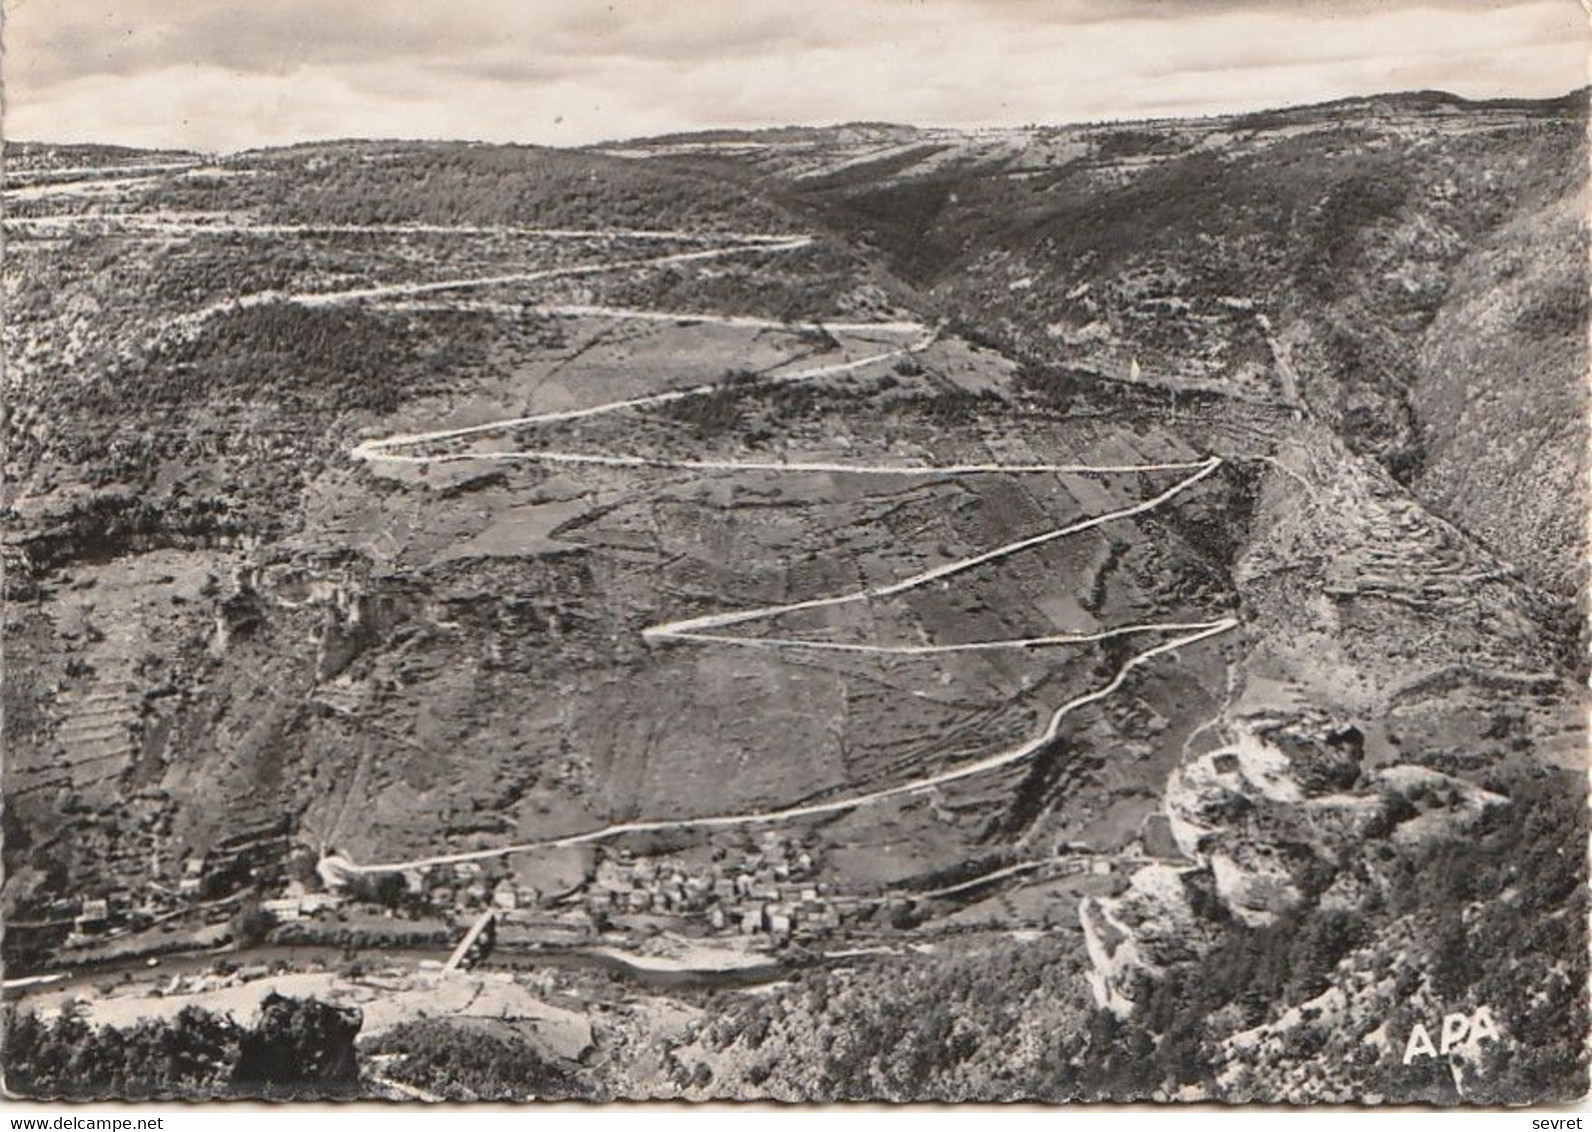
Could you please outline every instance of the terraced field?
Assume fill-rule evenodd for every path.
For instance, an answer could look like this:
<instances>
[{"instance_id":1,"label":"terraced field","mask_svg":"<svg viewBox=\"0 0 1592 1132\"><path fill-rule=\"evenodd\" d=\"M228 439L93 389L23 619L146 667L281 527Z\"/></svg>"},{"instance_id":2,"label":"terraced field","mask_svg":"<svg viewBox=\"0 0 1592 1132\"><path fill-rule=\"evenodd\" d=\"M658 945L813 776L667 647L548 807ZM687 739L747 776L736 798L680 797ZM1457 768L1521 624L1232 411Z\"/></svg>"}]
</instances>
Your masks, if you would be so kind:
<instances>
[{"instance_id":1,"label":"terraced field","mask_svg":"<svg viewBox=\"0 0 1592 1132\"><path fill-rule=\"evenodd\" d=\"M224 156L22 147L6 191L5 959L22 977L68 963L121 965L262 933L306 964L359 947L386 983L300 970L212 986L192 955L161 1012L303 984L346 1002L417 1001L465 932L538 971L449 972L444 1005L498 988L518 1005L502 1036L533 1047L542 997L589 1006L562 1069L612 1091L706 1098L964 1095L1100 1095L1241 1097L1258 1059L1299 1095L1522 1098L1521 1079L1572 1080L1584 923L1585 654L1574 556L1584 448L1574 427L1585 311L1571 299L1580 104L1463 107L1417 99L1198 122L958 133L872 126L632 142L591 152L419 143L336 143ZM1519 1045L1470 1057L1451 1080L1404 1081L1387 1035L1464 998L1494 1003ZM109 1017L138 1016L137 988L102 992L84 978L11 987L54 1009L90 992ZM1498 487L1539 477L1563 488L1549 500ZM670 979L707 979L722 995L684 994ZM1343 158L1346 122L1376 141ZM903 1049L911 1074L869 1052Z\"/></svg>"}]
</instances>

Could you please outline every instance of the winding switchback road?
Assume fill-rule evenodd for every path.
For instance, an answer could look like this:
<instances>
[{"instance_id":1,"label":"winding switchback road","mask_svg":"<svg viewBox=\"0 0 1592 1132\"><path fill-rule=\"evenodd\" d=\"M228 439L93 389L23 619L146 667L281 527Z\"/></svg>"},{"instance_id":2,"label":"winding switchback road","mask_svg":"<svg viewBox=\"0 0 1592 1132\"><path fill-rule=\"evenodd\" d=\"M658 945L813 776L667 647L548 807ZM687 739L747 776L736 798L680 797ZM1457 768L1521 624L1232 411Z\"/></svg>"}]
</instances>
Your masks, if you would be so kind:
<instances>
[{"instance_id":1,"label":"winding switchback road","mask_svg":"<svg viewBox=\"0 0 1592 1132\"><path fill-rule=\"evenodd\" d=\"M836 475L962 477L984 475L1106 474L1184 472L1170 487L1145 500L1027 537L878 586L784 604L703 615L651 625L641 632L649 643L832 651L914 657L964 652L1071 646L1137 634L1175 634L1127 658L1109 681L1058 706L1037 733L1020 744L950 768L878 789L791 806L705 816L617 822L580 833L502 846L362 865L337 856L325 860L333 872L372 873L445 865L599 842L629 834L711 829L777 823L844 812L933 789L1021 762L1053 742L1068 715L1115 693L1136 669L1155 659L1236 628L1236 618L1140 623L1083 634L1062 634L942 645L843 643L787 637L744 637L715 631L796 612L889 598L1027 550L1163 506L1216 472L1222 460L1114 465L1067 463L977 463L934 465L910 463L848 463L830 460L673 459L632 454L541 449L502 451L439 451L437 447L464 439L658 406L710 393L721 386L702 384L582 408L519 416L481 424L363 441L350 451L356 461L419 464L475 460L514 461L709 472L824 473ZM436 283L407 284L295 298L307 302L337 302L549 278L557 275L699 259L749 250L768 252L806 246L810 237L783 242L681 253L667 257ZM760 378L763 383L802 383L862 369L927 348L939 331L908 323L884 323L873 328L881 332L915 332L914 341L863 357ZM711 322L715 317L584 306L573 309L588 317L686 318Z\"/></svg>"},{"instance_id":2,"label":"winding switchback road","mask_svg":"<svg viewBox=\"0 0 1592 1132\"><path fill-rule=\"evenodd\" d=\"M333 291L289 291L270 289L221 299L171 320L166 327L167 333L196 333L212 317L268 304L286 303L315 308L363 301L411 297L488 287L532 284L560 278L584 276L624 270L654 268L738 256L798 250L816 242L810 235L772 238L743 236L740 241L721 246L656 256L578 264L485 276L470 276L431 281L384 284ZM542 229L537 234L568 239L590 239L624 235L674 239L673 233ZM219 231L258 231L260 226L240 226ZM372 231L367 226L349 230Z\"/></svg>"}]
</instances>

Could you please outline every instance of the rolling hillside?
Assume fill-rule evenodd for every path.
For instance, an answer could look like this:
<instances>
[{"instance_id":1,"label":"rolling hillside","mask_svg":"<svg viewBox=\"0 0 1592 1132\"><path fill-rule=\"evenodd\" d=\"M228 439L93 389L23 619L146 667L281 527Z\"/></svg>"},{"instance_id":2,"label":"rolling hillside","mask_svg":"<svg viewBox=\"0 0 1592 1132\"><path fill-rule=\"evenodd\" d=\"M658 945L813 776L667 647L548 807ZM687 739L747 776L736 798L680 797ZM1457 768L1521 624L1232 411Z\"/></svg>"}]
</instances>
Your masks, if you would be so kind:
<instances>
[{"instance_id":1,"label":"rolling hillside","mask_svg":"<svg viewBox=\"0 0 1592 1132\"><path fill-rule=\"evenodd\" d=\"M1584 1092L1584 1025L1586 101L1479 104L1412 94L1237 118L967 132L873 124L644 139L591 151L395 142L326 143L220 157L27 145L7 171L6 706L6 961L21 971L67 952L71 901L103 896L151 932L158 916L217 920L211 906L316 880L315 861L379 878L440 861L485 861L565 911L635 860L692 868L763 853L768 830L800 847L813 883L861 910L780 952L794 966L825 949L874 957L705 1015L697 1006L625 1007L597 1044L664 1050L672 1096L884 1097L973 1096L990 1066L959 1063L945 1001L1006 1061L1005 1096L1243 1097L1259 1057L1298 1095L1530 1099ZM1518 1040L1427 1076L1400 1076L1389 1025L1484 998ZM719 921L618 916L590 928L623 952L670 932L733 934ZM1002 1038L1001 1009L1027 995L1023 1033ZM1452 853L1474 857L1471 881L1442 882ZM204 892L175 896L204 861Z\"/></svg>"}]
</instances>

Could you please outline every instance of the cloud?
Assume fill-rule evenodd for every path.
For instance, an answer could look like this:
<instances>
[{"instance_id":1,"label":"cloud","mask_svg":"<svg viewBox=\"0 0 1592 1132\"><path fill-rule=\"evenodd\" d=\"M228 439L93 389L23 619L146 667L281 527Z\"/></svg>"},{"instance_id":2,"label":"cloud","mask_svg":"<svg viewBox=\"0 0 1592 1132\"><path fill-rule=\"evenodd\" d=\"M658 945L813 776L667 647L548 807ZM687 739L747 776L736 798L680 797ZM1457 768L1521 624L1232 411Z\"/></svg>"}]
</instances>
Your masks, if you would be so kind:
<instances>
[{"instance_id":1,"label":"cloud","mask_svg":"<svg viewBox=\"0 0 1592 1132\"><path fill-rule=\"evenodd\" d=\"M867 119L977 125L1243 110L1390 89L1440 87L1475 96L1559 94L1585 81L1586 18L1576 0L895 0L696 0L663 4L629 0L180 0L13 0L6 23L7 132L12 136L230 148L320 137L441 136L570 144L677 129Z\"/></svg>"},{"instance_id":2,"label":"cloud","mask_svg":"<svg viewBox=\"0 0 1592 1132\"><path fill-rule=\"evenodd\" d=\"M72 0L52 5L32 0L14 7L12 77L30 89L97 74L125 75L168 66L207 64L243 74L281 74L294 69L389 60L452 59L462 68L480 53L514 51L531 60L570 55L596 59L619 57L691 60L744 51L762 51L811 42L810 26L793 8L703 0L688 4L648 6L550 0L521 3L504 0L382 0L260 0L254 4L227 0L120 0L108 8Z\"/></svg>"}]
</instances>

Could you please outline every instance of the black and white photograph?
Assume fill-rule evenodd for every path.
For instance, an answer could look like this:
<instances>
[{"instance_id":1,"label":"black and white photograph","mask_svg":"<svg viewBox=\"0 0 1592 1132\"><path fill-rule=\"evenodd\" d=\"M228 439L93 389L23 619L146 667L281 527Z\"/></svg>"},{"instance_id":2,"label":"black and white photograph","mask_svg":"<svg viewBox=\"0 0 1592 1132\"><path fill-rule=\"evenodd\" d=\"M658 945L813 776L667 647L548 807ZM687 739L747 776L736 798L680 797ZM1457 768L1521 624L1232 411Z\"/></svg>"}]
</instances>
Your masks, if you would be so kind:
<instances>
[{"instance_id":1,"label":"black and white photograph","mask_svg":"<svg viewBox=\"0 0 1592 1132\"><path fill-rule=\"evenodd\" d=\"M444 1102L933 1102L1297 1106L1568 1106L1588 1096L1589 21L1580 0L250 0L5 0L3 33L3 642L2 1076L12 1102L384 1101L401 1113Z\"/></svg>"}]
</instances>

